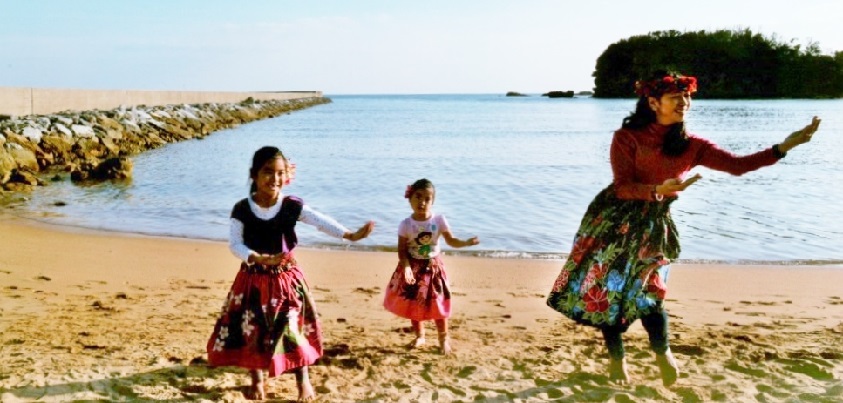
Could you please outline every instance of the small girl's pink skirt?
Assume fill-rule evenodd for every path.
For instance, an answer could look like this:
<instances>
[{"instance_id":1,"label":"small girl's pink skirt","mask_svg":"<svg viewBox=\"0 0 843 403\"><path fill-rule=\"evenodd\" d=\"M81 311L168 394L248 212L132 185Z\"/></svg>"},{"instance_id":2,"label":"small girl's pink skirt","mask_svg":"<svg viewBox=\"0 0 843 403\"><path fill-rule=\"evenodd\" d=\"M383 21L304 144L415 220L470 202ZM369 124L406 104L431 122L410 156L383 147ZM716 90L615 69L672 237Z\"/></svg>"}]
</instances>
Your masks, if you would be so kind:
<instances>
[{"instance_id":1,"label":"small girl's pink skirt","mask_svg":"<svg viewBox=\"0 0 843 403\"><path fill-rule=\"evenodd\" d=\"M415 284L406 284L403 267L398 265L394 271L386 290L384 300L384 307L389 311L403 318L419 321L445 319L451 317L451 294L444 263L439 255L430 259L410 259L410 264L415 280Z\"/></svg>"}]
</instances>

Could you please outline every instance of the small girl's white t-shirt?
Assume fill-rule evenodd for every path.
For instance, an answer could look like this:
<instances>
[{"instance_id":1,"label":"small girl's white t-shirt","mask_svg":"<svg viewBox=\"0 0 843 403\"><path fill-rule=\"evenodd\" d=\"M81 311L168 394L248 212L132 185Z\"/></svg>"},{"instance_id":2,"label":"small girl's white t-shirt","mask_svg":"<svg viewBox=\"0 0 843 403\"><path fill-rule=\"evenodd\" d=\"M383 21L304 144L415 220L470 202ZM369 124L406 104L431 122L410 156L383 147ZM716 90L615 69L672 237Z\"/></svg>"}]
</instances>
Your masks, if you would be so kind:
<instances>
[{"instance_id":1,"label":"small girl's white t-shirt","mask_svg":"<svg viewBox=\"0 0 843 403\"><path fill-rule=\"evenodd\" d=\"M398 235L407 239L407 245L408 251L411 257L417 259L430 259L440 254L440 248L438 242L442 232L451 232L448 223L444 216L433 214L430 219L423 221L417 221L410 217L406 218L399 224Z\"/></svg>"}]
</instances>

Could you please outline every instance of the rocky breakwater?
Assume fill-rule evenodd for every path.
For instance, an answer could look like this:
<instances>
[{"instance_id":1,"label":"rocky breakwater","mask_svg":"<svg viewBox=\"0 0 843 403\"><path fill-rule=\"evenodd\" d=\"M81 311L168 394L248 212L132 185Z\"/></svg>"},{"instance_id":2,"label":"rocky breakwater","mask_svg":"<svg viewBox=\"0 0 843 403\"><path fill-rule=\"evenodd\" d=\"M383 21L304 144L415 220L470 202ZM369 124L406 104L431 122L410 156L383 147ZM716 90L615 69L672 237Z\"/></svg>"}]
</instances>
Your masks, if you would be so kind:
<instances>
[{"instance_id":1,"label":"rocky breakwater","mask_svg":"<svg viewBox=\"0 0 843 403\"><path fill-rule=\"evenodd\" d=\"M171 143L191 139L200 139L215 131L317 105L331 102L329 98L312 97L288 100L256 101L250 98L238 103L122 107L106 111L61 112L49 115L32 115L20 117L0 116L0 188L4 191L27 191L49 182L42 179L50 175L59 180L63 178L58 172L67 172L73 181L129 178L132 170L131 156Z\"/></svg>"}]
</instances>

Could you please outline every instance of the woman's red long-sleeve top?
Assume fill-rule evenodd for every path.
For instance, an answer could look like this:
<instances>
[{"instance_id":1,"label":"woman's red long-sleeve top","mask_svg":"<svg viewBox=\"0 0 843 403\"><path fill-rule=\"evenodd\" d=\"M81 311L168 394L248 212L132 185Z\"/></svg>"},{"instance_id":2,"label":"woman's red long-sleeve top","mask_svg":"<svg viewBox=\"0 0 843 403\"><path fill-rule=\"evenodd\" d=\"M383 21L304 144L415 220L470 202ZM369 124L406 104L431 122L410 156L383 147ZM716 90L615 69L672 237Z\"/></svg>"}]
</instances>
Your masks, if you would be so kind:
<instances>
[{"instance_id":1,"label":"woman's red long-sleeve top","mask_svg":"<svg viewBox=\"0 0 843 403\"><path fill-rule=\"evenodd\" d=\"M775 163L779 160L774 154L772 147L756 153L744 156L739 156L724 150L708 140L689 134L690 142L688 149L681 155L673 157L664 155L661 150L664 136L670 127L654 123L640 130L620 129L615 132L610 151L610 157L613 173L616 196L621 199L631 199L654 200L653 186L661 184L667 179L676 178L682 179L689 170L699 165L736 175L740 175Z\"/></svg>"}]
</instances>

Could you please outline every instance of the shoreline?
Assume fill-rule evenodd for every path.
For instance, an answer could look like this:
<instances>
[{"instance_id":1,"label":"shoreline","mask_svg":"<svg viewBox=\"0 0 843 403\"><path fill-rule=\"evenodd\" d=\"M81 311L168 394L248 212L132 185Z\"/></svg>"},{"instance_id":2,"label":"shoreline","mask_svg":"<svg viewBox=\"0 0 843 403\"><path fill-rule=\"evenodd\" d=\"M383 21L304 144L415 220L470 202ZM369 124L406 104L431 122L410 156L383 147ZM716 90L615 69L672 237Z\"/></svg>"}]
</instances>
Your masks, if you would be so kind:
<instances>
[{"instance_id":1,"label":"shoreline","mask_svg":"<svg viewBox=\"0 0 843 403\"><path fill-rule=\"evenodd\" d=\"M633 385L610 385L604 373L608 359L596 330L579 326L546 306L544 301L562 261L449 256L445 259L454 297L454 316L449 320L455 355L444 358L435 353L435 328L427 326L431 341L418 352L403 348L410 340L409 322L392 316L381 307L382 293L395 265L394 253L303 249L296 252L314 295L323 325L326 355L310 370L318 394L328 401L475 401L613 400L618 401L708 400L741 401L833 400L843 398L843 289L843 270L836 266L753 266L676 264L671 272L667 307L671 320L671 344L683 373L675 387L662 387L643 328L636 324L624 335ZM0 215L0 361L0 401L135 400L240 400L249 375L239 368L207 368L204 345L239 264L224 242L71 229ZM269 399L288 399L295 396L294 376L285 374L268 382Z\"/></svg>"},{"instance_id":2,"label":"shoreline","mask_svg":"<svg viewBox=\"0 0 843 403\"><path fill-rule=\"evenodd\" d=\"M26 221L25 225L33 225L60 231L75 232L86 232L112 234L120 236L131 236L227 243L226 239L207 238L151 233L126 231L114 229L88 227L81 225L63 224L46 221L32 215L21 215L10 212L7 204L5 211L0 211L0 221L11 217L16 220ZM681 259L673 260L673 264L694 266L699 265L761 266L782 267L798 266L821 267L833 267L843 269L843 260L825 259L760 260L742 259ZM444 246L443 251L444 256L456 256L480 258L514 260L555 260L560 261L560 266L568 256L568 251L552 252L540 252L472 249L455 249ZM376 245L336 244L325 243L307 246L299 246L299 250L303 249L315 251L338 251L384 253L395 253L395 246Z\"/></svg>"}]
</instances>

